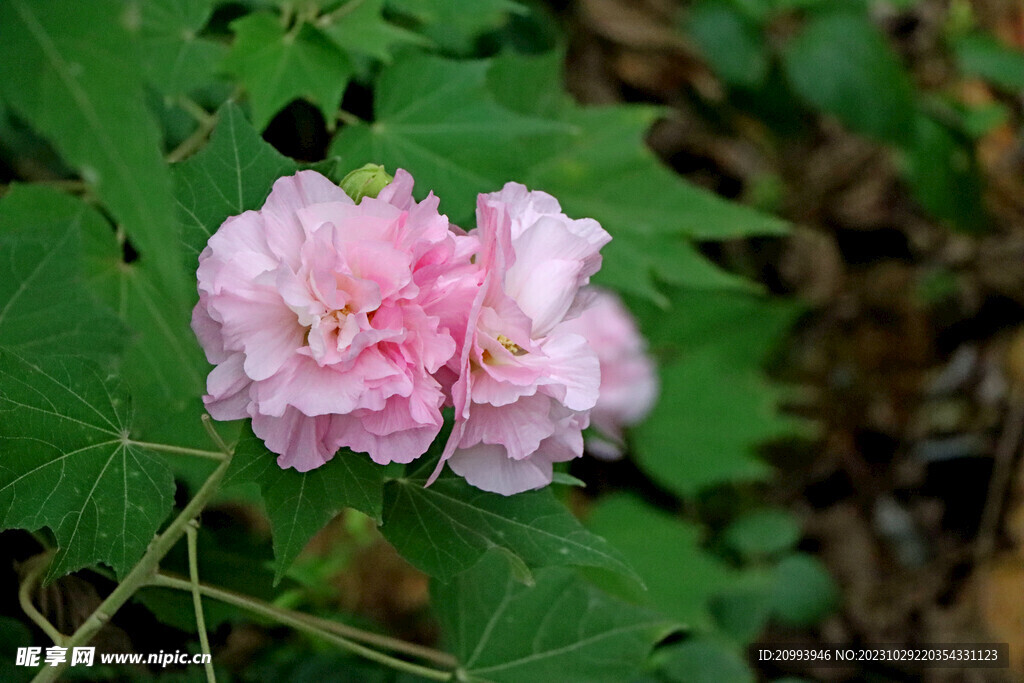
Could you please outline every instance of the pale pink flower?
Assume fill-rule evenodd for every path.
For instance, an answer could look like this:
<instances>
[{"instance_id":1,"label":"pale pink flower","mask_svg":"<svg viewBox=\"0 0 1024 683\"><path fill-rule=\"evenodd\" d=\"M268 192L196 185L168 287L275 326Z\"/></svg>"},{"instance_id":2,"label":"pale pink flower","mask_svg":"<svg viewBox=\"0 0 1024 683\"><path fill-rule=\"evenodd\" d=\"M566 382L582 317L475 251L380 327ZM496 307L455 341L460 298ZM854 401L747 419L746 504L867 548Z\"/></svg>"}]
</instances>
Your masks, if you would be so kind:
<instances>
[{"instance_id":1,"label":"pale pink flower","mask_svg":"<svg viewBox=\"0 0 1024 683\"><path fill-rule=\"evenodd\" d=\"M214 419L229 420L251 417L253 430L278 456L278 465L307 471L326 463L340 446L367 453L377 463L408 462L423 454L439 432L444 394L433 374L453 357L456 347L451 330L456 325L461 333L474 291L465 288L474 239L452 233L434 195L417 204L412 199L412 176L401 170L377 198L364 198L358 205L328 179L310 170L277 180L263 208L226 219L200 256L198 274L199 302L193 312L192 325L213 368L204 402Z\"/></svg>"},{"instance_id":2,"label":"pale pink flower","mask_svg":"<svg viewBox=\"0 0 1024 683\"><path fill-rule=\"evenodd\" d=\"M587 440L587 451L606 460L622 456L623 428L639 423L652 408L658 393L658 384L653 363L646 353L646 344L629 312L614 293L604 290L594 290L593 302L579 317L566 323L565 329L585 337L595 351L600 362L601 380L598 400L591 412L591 427L603 438Z\"/></svg>"},{"instance_id":3,"label":"pale pink flower","mask_svg":"<svg viewBox=\"0 0 1024 683\"><path fill-rule=\"evenodd\" d=\"M508 183L501 192L479 195L477 209L477 229L469 234L481 240L477 259L480 287L469 314L465 334L459 340L459 356L450 363L457 375L452 391L456 422L437 471L446 462L473 486L506 495L544 486L552 480L552 464L582 455L582 431L588 424L589 412L597 400L600 380L598 359L585 338L568 330L564 321L577 314L585 302L579 291L601 265L600 249L611 237L592 219L573 220L564 215L556 199L542 192L529 192L523 185Z\"/></svg>"}]
</instances>

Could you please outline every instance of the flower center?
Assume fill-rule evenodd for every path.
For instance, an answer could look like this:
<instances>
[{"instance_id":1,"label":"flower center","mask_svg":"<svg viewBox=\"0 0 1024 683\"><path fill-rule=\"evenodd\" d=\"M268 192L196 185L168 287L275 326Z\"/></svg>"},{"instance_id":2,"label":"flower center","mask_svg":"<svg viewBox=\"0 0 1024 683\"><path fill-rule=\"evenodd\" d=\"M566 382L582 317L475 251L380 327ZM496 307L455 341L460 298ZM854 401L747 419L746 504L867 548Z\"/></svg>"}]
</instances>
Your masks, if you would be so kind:
<instances>
[{"instance_id":1,"label":"flower center","mask_svg":"<svg viewBox=\"0 0 1024 683\"><path fill-rule=\"evenodd\" d=\"M499 334L496 339L502 346L515 356L525 355L527 352L510 339L504 335Z\"/></svg>"}]
</instances>

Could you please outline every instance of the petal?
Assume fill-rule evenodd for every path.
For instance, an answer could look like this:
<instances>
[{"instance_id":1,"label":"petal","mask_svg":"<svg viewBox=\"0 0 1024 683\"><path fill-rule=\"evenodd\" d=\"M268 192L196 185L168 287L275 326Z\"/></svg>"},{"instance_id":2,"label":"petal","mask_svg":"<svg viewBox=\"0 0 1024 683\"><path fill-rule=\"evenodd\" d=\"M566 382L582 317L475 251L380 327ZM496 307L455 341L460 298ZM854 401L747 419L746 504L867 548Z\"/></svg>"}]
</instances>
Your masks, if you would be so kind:
<instances>
[{"instance_id":1,"label":"petal","mask_svg":"<svg viewBox=\"0 0 1024 683\"><path fill-rule=\"evenodd\" d=\"M192 312L191 327L196 335L203 349L208 361L212 364L217 364L223 362L229 357L229 353L224 349L220 323L216 322L210 315L208 309L208 295L204 292L200 292L199 300Z\"/></svg>"},{"instance_id":2,"label":"petal","mask_svg":"<svg viewBox=\"0 0 1024 683\"><path fill-rule=\"evenodd\" d=\"M285 468L293 467L300 472L305 472L316 468L324 464L332 458L337 449L328 445L325 438L329 430L331 420L329 416L309 417L294 409L288 409L281 417L273 417L258 413L252 416L252 427L255 434L262 439L270 450L279 454L277 462L280 467Z\"/></svg>"},{"instance_id":3,"label":"petal","mask_svg":"<svg viewBox=\"0 0 1024 683\"><path fill-rule=\"evenodd\" d=\"M349 448L358 452L367 453L373 461L379 464L387 464L392 462L405 463L411 462L426 452L440 430L440 424L402 430L386 435L376 435L367 430L363 420L354 415L333 415L329 437L332 443Z\"/></svg>"},{"instance_id":4,"label":"petal","mask_svg":"<svg viewBox=\"0 0 1024 683\"><path fill-rule=\"evenodd\" d=\"M366 387L359 374L340 371L330 366L321 367L311 358L296 354L273 376L254 384L252 396L258 405L261 413L279 416L293 408L308 416L349 413L361 407L361 400L366 392Z\"/></svg>"},{"instance_id":5,"label":"petal","mask_svg":"<svg viewBox=\"0 0 1024 683\"><path fill-rule=\"evenodd\" d=\"M599 389L601 382L601 367L597 356L584 337L574 334L565 334L556 332L549 336L542 342L541 347L546 357L536 361L543 369L545 392L557 399L569 409L582 411L592 409L599 399ZM528 362L534 362L530 355L523 357Z\"/></svg>"},{"instance_id":6,"label":"petal","mask_svg":"<svg viewBox=\"0 0 1024 683\"><path fill-rule=\"evenodd\" d=\"M541 456L536 456L523 460L513 460L508 457L504 448L497 445L478 445L471 448L457 450L448 461L453 471L465 478L468 483L480 489L507 496L533 489L541 488L551 483L553 473L552 462Z\"/></svg>"},{"instance_id":7,"label":"petal","mask_svg":"<svg viewBox=\"0 0 1024 683\"><path fill-rule=\"evenodd\" d=\"M245 372L255 380L266 379L274 374L287 362L295 356L296 350L303 346L304 329L298 322L297 316L284 302L276 291L268 288L260 289L252 288L242 292L226 292L210 298L210 314L215 320L219 319L225 347L231 350L241 350L246 353Z\"/></svg>"},{"instance_id":8,"label":"petal","mask_svg":"<svg viewBox=\"0 0 1024 683\"><path fill-rule=\"evenodd\" d=\"M509 458L518 459L526 458L537 449L541 441L554 433L556 426L549 417L551 399L545 396L536 395L523 397L514 403L500 407L496 407L486 404L473 404L465 428L465 432L459 444L459 448L465 448L481 443L502 445L507 449Z\"/></svg>"},{"instance_id":9,"label":"petal","mask_svg":"<svg viewBox=\"0 0 1024 683\"><path fill-rule=\"evenodd\" d=\"M342 190L327 178L314 171L301 171L293 176L277 179L261 211L266 223L267 243L272 252L281 260L298 269L301 248L306 238L305 232L297 216L298 209L320 203L333 202L352 205L352 200Z\"/></svg>"},{"instance_id":10,"label":"petal","mask_svg":"<svg viewBox=\"0 0 1024 683\"><path fill-rule=\"evenodd\" d=\"M250 402L248 390L252 381L243 371L244 354L236 352L212 370L207 379L207 395L203 397L204 403L211 416L217 420L234 420L248 417L247 409Z\"/></svg>"}]
</instances>

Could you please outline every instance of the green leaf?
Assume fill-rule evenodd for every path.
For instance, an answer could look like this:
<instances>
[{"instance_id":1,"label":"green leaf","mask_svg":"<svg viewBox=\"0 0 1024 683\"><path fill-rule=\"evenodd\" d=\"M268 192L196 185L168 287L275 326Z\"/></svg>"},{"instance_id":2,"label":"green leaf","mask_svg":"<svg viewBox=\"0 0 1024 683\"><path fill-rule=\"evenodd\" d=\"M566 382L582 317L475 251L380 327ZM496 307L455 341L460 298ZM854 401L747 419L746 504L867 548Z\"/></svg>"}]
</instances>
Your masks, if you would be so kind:
<instances>
[{"instance_id":1,"label":"green leaf","mask_svg":"<svg viewBox=\"0 0 1024 683\"><path fill-rule=\"evenodd\" d=\"M723 0L704 0L692 8L685 27L717 75L728 84L745 87L756 87L763 82L769 67L768 55L761 30L757 23L748 18L730 3Z\"/></svg>"},{"instance_id":2,"label":"green leaf","mask_svg":"<svg viewBox=\"0 0 1024 683\"><path fill-rule=\"evenodd\" d=\"M224 64L227 69L237 76L248 93L255 126L259 130L263 130L274 116L291 101L298 98L308 99L320 109L329 128L333 128L336 112L351 74L351 67L348 59L324 33L310 24L304 24L295 31L287 32L277 17L269 12L253 13L231 23L236 39Z\"/></svg>"},{"instance_id":3,"label":"green leaf","mask_svg":"<svg viewBox=\"0 0 1024 683\"><path fill-rule=\"evenodd\" d=\"M553 119L558 118L571 107L573 101L562 85L562 72L565 61L564 50L554 50L540 55L524 55L508 52L493 58L488 73L488 88L499 104L521 114Z\"/></svg>"},{"instance_id":4,"label":"green leaf","mask_svg":"<svg viewBox=\"0 0 1024 683\"><path fill-rule=\"evenodd\" d=\"M179 313L169 301L150 265L142 261L124 263L121 248L112 232L104 227L86 224L86 268L89 285L102 301L115 310L133 332L120 365L121 376L131 386L136 416L134 428L146 441L164 441L192 447L207 448L211 444L200 422L204 410L200 397L204 391L208 364L189 325L188 313Z\"/></svg>"},{"instance_id":5,"label":"green leaf","mask_svg":"<svg viewBox=\"0 0 1024 683\"><path fill-rule=\"evenodd\" d=\"M566 133L546 143L547 156L531 166L520 180L532 188L551 192L570 216L594 216L614 237L604 250L605 260L596 282L667 305L660 282L705 289L743 289L751 286L714 265L697 252L690 239L715 239L784 232L787 226L782 221L729 202L687 183L660 163L643 140L659 109L637 106L596 107L584 108L573 105L561 85L562 53L527 57L507 55L494 59L489 75L489 87L501 104L521 113L558 119L569 125Z\"/></svg>"},{"instance_id":6,"label":"green leaf","mask_svg":"<svg viewBox=\"0 0 1024 683\"><path fill-rule=\"evenodd\" d=\"M503 557L489 552L477 565L446 584L435 583L431 592L448 644L460 662L457 681L560 683L569 681L614 682L630 680L642 666L653 644L673 630L673 625L655 613L613 599L585 583L569 569L552 568L536 571L536 586L526 587L514 580Z\"/></svg>"},{"instance_id":7,"label":"green leaf","mask_svg":"<svg viewBox=\"0 0 1024 683\"><path fill-rule=\"evenodd\" d=\"M504 549L530 567L549 565L571 565L597 567L637 580L637 574L605 540L587 531L553 495L549 489L506 496L480 491L457 477L443 477L425 488L425 477L413 476L389 481L385 487L383 534L408 561L431 576L446 580L470 567L489 549Z\"/></svg>"},{"instance_id":8,"label":"green leaf","mask_svg":"<svg viewBox=\"0 0 1024 683\"><path fill-rule=\"evenodd\" d=\"M187 289L174 222L170 178L160 152L160 133L144 102L141 75L123 4L117 0L57 3L46 0L11 0L0 4L0 26L4 26L4 38L0 43L0 97L52 143L68 162L76 167L129 236L136 249L157 273L163 291L176 310L183 312Z\"/></svg>"},{"instance_id":9,"label":"green leaf","mask_svg":"<svg viewBox=\"0 0 1024 683\"><path fill-rule=\"evenodd\" d=\"M915 133L906 155L906 175L914 196L924 208L936 217L950 223L961 230L976 231L984 229L987 223L982 194L981 175L969 144L957 139L945 126L925 115L919 115L915 121Z\"/></svg>"},{"instance_id":10,"label":"green leaf","mask_svg":"<svg viewBox=\"0 0 1024 683\"><path fill-rule=\"evenodd\" d=\"M233 460L224 480L224 487L252 481L259 486L271 524L275 559L275 584L279 582L291 564L313 535L345 507L352 507L378 520L382 513L383 468L373 463L368 457L342 449L325 465L305 473L279 467L276 461L277 456L268 450L260 439L249 434L236 445Z\"/></svg>"},{"instance_id":11,"label":"green leaf","mask_svg":"<svg viewBox=\"0 0 1024 683\"><path fill-rule=\"evenodd\" d=\"M411 54L397 60L379 76L374 96L374 124L344 126L331 146L330 153L342 157L349 168L368 163L379 163L390 169L404 168L416 178L418 195L423 196L431 189L441 200L441 208L457 223L472 215L477 193L499 190L507 180L520 180L530 162L543 156L544 150L537 141L566 130L566 126L551 121L523 116L498 105L485 86L489 63L484 61L457 62L419 54Z\"/></svg>"},{"instance_id":12,"label":"green leaf","mask_svg":"<svg viewBox=\"0 0 1024 683\"><path fill-rule=\"evenodd\" d=\"M476 37L485 32L499 28L507 22L510 13L521 13L525 11L522 5L512 0L389 0L388 5L398 12L414 17L421 23L423 33L445 51L453 53L466 53L471 51Z\"/></svg>"},{"instance_id":13,"label":"green leaf","mask_svg":"<svg viewBox=\"0 0 1024 683\"><path fill-rule=\"evenodd\" d=\"M793 431L798 422L779 415L780 389L771 385L760 368L766 354L791 323L798 309L791 304L773 303L759 297L727 293L690 293L676 295L669 311L637 309L642 326L652 345L665 358L660 366L661 398L645 422L633 429L635 453L642 468L659 481L685 497L713 484L762 479L771 471L754 455L755 446Z\"/></svg>"},{"instance_id":14,"label":"green leaf","mask_svg":"<svg viewBox=\"0 0 1024 683\"><path fill-rule=\"evenodd\" d=\"M198 36L209 20L213 10L213 0L136 0L136 11L140 13L139 53L148 83L166 95L176 95L190 92L208 85L216 80L220 64L228 50L222 43Z\"/></svg>"},{"instance_id":15,"label":"green leaf","mask_svg":"<svg viewBox=\"0 0 1024 683\"><path fill-rule=\"evenodd\" d=\"M576 108L563 118L575 131L570 144L531 170L524 182L532 188L548 191L558 198L570 216L593 216L615 235L619 231L643 234L676 234L699 239L714 240L765 234L783 234L787 227L783 221L720 198L712 193L689 184L661 164L643 142L643 138L659 112L655 108L625 105L608 107Z\"/></svg>"},{"instance_id":16,"label":"green leaf","mask_svg":"<svg viewBox=\"0 0 1024 683\"><path fill-rule=\"evenodd\" d=\"M985 34L968 34L959 38L953 45L958 65L964 75L982 78L1007 91L1018 93L1024 89L1024 52L1012 48Z\"/></svg>"},{"instance_id":17,"label":"green leaf","mask_svg":"<svg viewBox=\"0 0 1024 683\"><path fill-rule=\"evenodd\" d=\"M596 218L614 237L605 251L605 263L596 281L619 290L665 303L656 279L708 289L747 287L741 280L726 273L694 251L688 238L713 239L783 232L785 225L782 221L721 199L709 192L690 185L662 165L642 140L657 111L646 107L622 106L595 108L576 108L564 117L577 132L565 147L528 171L524 181L530 188L544 190L558 198L568 216Z\"/></svg>"},{"instance_id":18,"label":"green leaf","mask_svg":"<svg viewBox=\"0 0 1024 683\"><path fill-rule=\"evenodd\" d=\"M744 659L744 654L735 647L712 638L699 637L689 639L683 643L667 647L658 651L658 658L663 661L661 671L668 681L683 683L718 683L723 680L738 683L754 683L756 678Z\"/></svg>"},{"instance_id":19,"label":"green leaf","mask_svg":"<svg viewBox=\"0 0 1024 683\"><path fill-rule=\"evenodd\" d=\"M424 45L429 43L422 36L390 23L383 18L382 14L386 0L349 0L342 8L327 15L329 22L318 22L319 28L334 41L336 45L347 52L366 55L386 63L391 61L393 46L404 44L415 44Z\"/></svg>"},{"instance_id":20,"label":"green leaf","mask_svg":"<svg viewBox=\"0 0 1024 683\"><path fill-rule=\"evenodd\" d=\"M810 19L800 34L789 43L783 55L786 73L795 91L806 101L823 112L831 114L854 130L894 144L903 144L911 136L914 90L909 77L896 55L867 17L859 13L838 11L823 13Z\"/></svg>"},{"instance_id":21,"label":"green leaf","mask_svg":"<svg viewBox=\"0 0 1024 683\"><path fill-rule=\"evenodd\" d=\"M219 120L209 142L199 153L172 167L177 203L180 211L182 240L192 269L196 269L198 256L211 236L228 217L239 215L245 211L259 209L265 201L275 180L298 172L295 162L279 153L255 131L238 106L229 102L218 111Z\"/></svg>"},{"instance_id":22,"label":"green leaf","mask_svg":"<svg viewBox=\"0 0 1024 683\"><path fill-rule=\"evenodd\" d=\"M626 594L634 599L650 605L689 628L706 629L713 625L708 604L712 597L722 592L735 578L735 572L699 547L702 533L697 526L657 511L625 493L600 500L588 520L588 527L620 550L641 575L647 588L646 593L635 591Z\"/></svg>"},{"instance_id":23,"label":"green leaf","mask_svg":"<svg viewBox=\"0 0 1024 683\"><path fill-rule=\"evenodd\" d=\"M775 580L771 594L771 606L776 617L784 624L796 627L805 627L814 625L834 610L838 604L840 595L835 583L827 571L815 557L801 553L794 553L781 560L774 570Z\"/></svg>"},{"instance_id":24,"label":"green leaf","mask_svg":"<svg viewBox=\"0 0 1024 683\"><path fill-rule=\"evenodd\" d=\"M122 577L141 556L172 507L174 486L170 470L162 459L128 441L131 428L129 397L117 381L90 362L76 358L50 358L30 362L10 352L1 352L0 361L0 442L4 456L0 464L0 524L3 528L52 529L59 548L48 573L48 580L82 567L100 563L109 565Z\"/></svg>"},{"instance_id":25,"label":"green leaf","mask_svg":"<svg viewBox=\"0 0 1024 683\"><path fill-rule=\"evenodd\" d=\"M0 345L24 353L79 353L101 360L121 351L126 331L115 316L84 289L81 275L83 223L90 223L93 229L112 231L102 217L84 202L49 188L29 185L14 185L0 201L0 299Z\"/></svg>"},{"instance_id":26,"label":"green leaf","mask_svg":"<svg viewBox=\"0 0 1024 683\"><path fill-rule=\"evenodd\" d=\"M801 533L799 524L790 513L780 510L767 509L748 513L733 521L724 532L723 539L727 545L747 559L773 555L792 549L799 540Z\"/></svg>"}]
</instances>

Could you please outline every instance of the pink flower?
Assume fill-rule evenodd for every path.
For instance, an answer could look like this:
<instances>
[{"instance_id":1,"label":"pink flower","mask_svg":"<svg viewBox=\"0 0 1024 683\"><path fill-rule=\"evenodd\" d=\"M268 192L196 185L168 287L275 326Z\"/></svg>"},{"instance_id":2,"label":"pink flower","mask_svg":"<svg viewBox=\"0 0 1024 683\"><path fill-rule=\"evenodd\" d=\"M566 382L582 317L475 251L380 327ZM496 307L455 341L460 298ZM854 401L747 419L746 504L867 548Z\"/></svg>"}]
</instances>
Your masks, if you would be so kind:
<instances>
[{"instance_id":1,"label":"pink flower","mask_svg":"<svg viewBox=\"0 0 1024 683\"><path fill-rule=\"evenodd\" d=\"M652 407L658 394L658 385L653 363L646 354L646 345L631 315L616 295L606 290L595 290L594 302L579 317L566 323L565 329L585 337L597 354L600 364L601 377L599 397L591 413L591 425L604 439L588 439L588 452L606 459L622 457L622 428L638 423L645 417Z\"/></svg>"},{"instance_id":2,"label":"pink flower","mask_svg":"<svg viewBox=\"0 0 1024 683\"><path fill-rule=\"evenodd\" d=\"M480 238L478 258L480 288L469 312L464 336L459 339L459 354L449 365L458 374L451 391L457 420L438 469L446 462L473 486L506 495L544 486L552 480L552 464L582 455L582 431L597 400L600 380L598 359L585 338L568 330L565 321L578 313L586 302L579 292L601 265L600 249L611 237L592 219L573 220L564 215L556 199L542 192L529 192L523 185L508 183L501 192L479 195L477 209L478 228L470 235Z\"/></svg>"},{"instance_id":3,"label":"pink flower","mask_svg":"<svg viewBox=\"0 0 1024 683\"><path fill-rule=\"evenodd\" d=\"M439 432L444 394L433 374L453 357L456 347L451 330L457 324L461 330L474 292L466 286L474 239L453 234L433 195L418 204L411 197L413 178L400 169L393 182L375 198L364 198L358 205L326 178L311 170L278 180L262 209L226 219L200 256L198 274L199 301L193 312L192 326L214 368L209 376L204 401L213 418L227 420L251 417L253 430L278 456L278 465L307 471L326 463L341 446L367 453L377 463L408 462L423 454Z\"/></svg>"}]
</instances>

